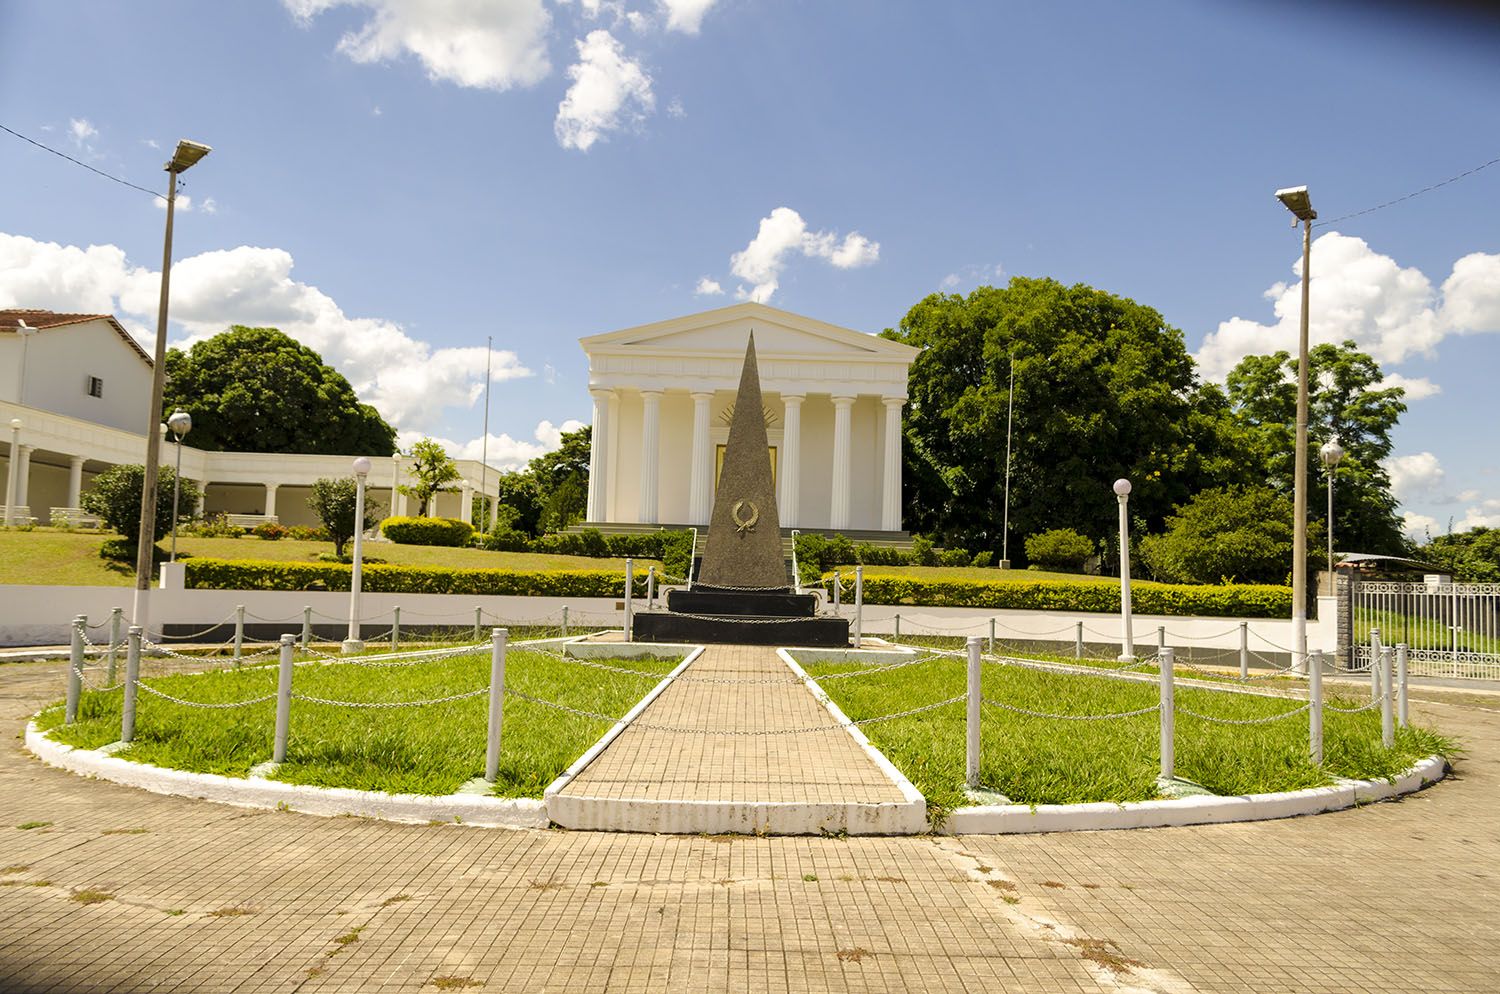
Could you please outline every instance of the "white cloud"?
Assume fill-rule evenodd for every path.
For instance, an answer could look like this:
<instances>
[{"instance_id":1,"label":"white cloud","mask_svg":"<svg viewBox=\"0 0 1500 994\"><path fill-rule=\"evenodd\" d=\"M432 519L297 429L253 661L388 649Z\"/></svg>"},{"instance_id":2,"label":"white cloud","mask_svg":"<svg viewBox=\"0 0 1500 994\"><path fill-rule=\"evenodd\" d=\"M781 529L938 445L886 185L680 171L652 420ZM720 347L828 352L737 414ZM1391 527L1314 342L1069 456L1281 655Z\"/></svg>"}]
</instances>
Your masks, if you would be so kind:
<instances>
[{"instance_id":1,"label":"white cloud","mask_svg":"<svg viewBox=\"0 0 1500 994\"><path fill-rule=\"evenodd\" d=\"M1428 398L1442 392L1441 386L1433 382L1428 377L1409 377L1399 373L1387 373L1378 385L1380 389L1399 387L1405 391L1404 400L1409 401L1416 401Z\"/></svg>"},{"instance_id":2,"label":"white cloud","mask_svg":"<svg viewBox=\"0 0 1500 994\"><path fill-rule=\"evenodd\" d=\"M720 283L706 276L700 278L694 290L694 294L699 296L718 295L722 295L724 291Z\"/></svg>"},{"instance_id":3,"label":"white cloud","mask_svg":"<svg viewBox=\"0 0 1500 994\"><path fill-rule=\"evenodd\" d=\"M158 141L149 138L147 139L141 139L141 143L152 149L159 149L160 145Z\"/></svg>"},{"instance_id":4,"label":"white cloud","mask_svg":"<svg viewBox=\"0 0 1500 994\"><path fill-rule=\"evenodd\" d=\"M733 274L752 285L747 289L743 284L737 288L737 297L763 303L769 301L779 287L779 279L790 255L798 253L811 258L822 258L839 268L852 268L872 264L878 260L879 244L857 233L850 233L841 240L832 232L810 232L799 213L787 207L778 207L760 221L757 234L743 251L732 254L730 262Z\"/></svg>"},{"instance_id":5,"label":"white cloud","mask_svg":"<svg viewBox=\"0 0 1500 994\"><path fill-rule=\"evenodd\" d=\"M1408 511L1402 513L1402 531L1410 541L1421 543L1427 541L1428 537L1440 534L1437 520L1428 515Z\"/></svg>"},{"instance_id":6,"label":"white cloud","mask_svg":"<svg viewBox=\"0 0 1500 994\"><path fill-rule=\"evenodd\" d=\"M533 85L549 75L551 68L545 45L552 18L540 0L285 0L281 2L299 20L305 22L330 9L347 6L369 10L369 17L362 26L341 36L337 49L357 63L384 62L410 53L421 61L431 80L451 82L463 87L500 90Z\"/></svg>"},{"instance_id":7,"label":"white cloud","mask_svg":"<svg viewBox=\"0 0 1500 994\"><path fill-rule=\"evenodd\" d=\"M1373 251L1362 239L1330 232L1313 241L1309 339L1314 344L1353 341L1384 365L1397 364L1415 355L1432 356L1443 338L1456 334L1500 331L1500 255L1476 253L1461 258L1438 292L1429 278L1416 268L1402 268L1390 257ZM1264 293L1272 302L1276 321L1270 325L1237 316L1221 323L1205 340L1196 357L1205 376L1221 381L1242 356L1284 350L1295 353L1300 323L1300 283L1277 283ZM1300 256L1292 270L1301 275Z\"/></svg>"},{"instance_id":8,"label":"white cloud","mask_svg":"<svg viewBox=\"0 0 1500 994\"><path fill-rule=\"evenodd\" d=\"M72 118L69 124L70 135L74 143L82 147L86 147L89 140L97 136L99 131L86 119L80 118Z\"/></svg>"},{"instance_id":9,"label":"white cloud","mask_svg":"<svg viewBox=\"0 0 1500 994\"><path fill-rule=\"evenodd\" d=\"M636 34L643 34L654 27L654 22L648 14L636 11L630 11L625 14L625 20Z\"/></svg>"},{"instance_id":10,"label":"white cloud","mask_svg":"<svg viewBox=\"0 0 1500 994\"><path fill-rule=\"evenodd\" d=\"M655 102L650 79L639 63L625 56L621 45L607 30L595 30L576 43L580 61L566 71L573 81L559 107L554 124L556 138L563 147L586 151L609 132L643 121L654 109Z\"/></svg>"},{"instance_id":11,"label":"white cloud","mask_svg":"<svg viewBox=\"0 0 1500 994\"><path fill-rule=\"evenodd\" d=\"M1391 491L1398 500L1404 502L1417 495L1425 494L1432 495L1439 492L1446 478L1446 473L1437 457L1428 450L1415 454L1390 457L1382 462L1391 480Z\"/></svg>"},{"instance_id":12,"label":"white cloud","mask_svg":"<svg viewBox=\"0 0 1500 994\"><path fill-rule=\"evenodd\" d=\"M703 18L714 5L717 0L658 0L659 7L667 16L666 26L668 30L674 30L689 34L698 34Z\"/></svg>"},{"instance_id":13,"label":"white cloud","mask_svg":"<svg viewBox=\"0 0 1500 994\"><path fill-rule=\"evenodd\" d=\"M212 215L217 213L218 207L216 200L211 197L205 197L201 204L201 209L204 213Z\"/></svg>"},{"instance_id":14,"label":"white cloud","mask_svg":"<svg viewBox=\"0 0 1500 994\"><path fill-rule=\"evenodd\" d=\"M685 118L687 115L684 104L680 97L674 97L669 103L666 109L668 116L678 119Z\"/></svg>"},{"instance_id":15,"label":"white cloud","mask_svg":"<svg viewBox=\"0 0 1500 994\"><path fill-rule=\"evenodd\" d=\"M1464 517L1454 523L1453 531L1466 531L1477 527L1500 528L1500 499L1489 499L1481 502L1477 505L1468 507Z\"/></svg>"},{"instance_id":16,"label":"white cloud","mask_svg":"<svg viewBox=\"0 0 1500 994\"><path fill-rule=\"evenodd\" d=\"M483 435L461 442L439 437L433 437L455 459L487 460L488 465L504 470L521 469L533 459L560 448L562 434L574 431L585 426L583 422L570 419L557 426L547 420L542 420L535 429L532 441L518 440L506 433L489 435L487 450ZM398 446L404 450L409 450L412 444L428 436L416 431L398 431Z\"/></svg>"},{"instance_id":17,"label":"white cloud","mask_svg":"<svg viewBox=\"0 0 1500 994\"><path fill-rule=\"evenodd\" d=\"M940 282L941 289L952 290L964 283L988 283L1000 281L1006 273L1003 264L971 264L963 266L957 271L947 274Z\"/></svg>"},{"instance_id":18,"label":"white cloud","mask_svg":"<svg viewBox=\"0 0 1500 994\"><path fill-rule=\"evenodd\" d=\"M189 333L183 345L216 334L232 323L276 327L322 354L326 361L346 376L364 401L373 404L399 429L420 432L437 426L444 408L470 406L483 394L485 347L434 348L389 320L347 316L334 300L314 286L292 279L293 257L282 249L243 246L184 258L173 266L171 317ZM0 307L33 307L114 314L149 347L146 328L155 321L160 274L128 264L123 250L111 245L81 249L0 233ZM492 383L533 376L513 351L493 352Z\"/></svg>"},{"instance_id":19,"label":"white cloud","mask_svg":"<svg viewBox=\"0 0 1500 994\"><path fill-rule=\"evenodd\" d=\"M176 197L175 210L183 212L189 212L193 210L194 206L194 201L190 195L182 193L178 193ZM161 196L156 196L153 202L158 209L165 210L167 205L166 197Z\"/></svg>"}]
</instances>

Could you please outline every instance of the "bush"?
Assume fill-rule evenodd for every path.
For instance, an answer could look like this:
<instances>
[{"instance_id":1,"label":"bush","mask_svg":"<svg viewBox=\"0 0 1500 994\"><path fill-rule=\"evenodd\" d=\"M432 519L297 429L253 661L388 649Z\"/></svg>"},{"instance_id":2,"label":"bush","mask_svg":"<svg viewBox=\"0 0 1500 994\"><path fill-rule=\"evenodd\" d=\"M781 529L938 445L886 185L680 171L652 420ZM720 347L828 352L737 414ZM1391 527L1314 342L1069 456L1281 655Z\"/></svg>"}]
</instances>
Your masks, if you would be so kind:
<instances>
[{"instance_id":1,"label":"bush","mask_svg":"<svg viewBox=\"0 0 1500 994\"><path fill-rule=\"evenodd\" d=\"M1073 529L1053 529L1027 537L1024 544L1027 556L1031 564L1047 569L1062 572L1082 572L1085 562L1095 551L1093 542Z\"/></svg>"},{"instance_id":2,"label":"bush","mask_svg":"<svg viewBox=\"0 0 1500 994\"><path fill-rule=\"evenodd\" d=\"M1176 509L1163 534L1142 538L1139 549L1140 559L1153 578L1166 582L1208 584L1233 582L1272 583L1286 581L1293 551L1293 508L1290 499L1265 487L1232 487L1202 491ZM1309 549L1315 556L1322 547L1320 525L1309 528Z\"/></svg>"},{"instance_id":3,"label":"bush","mask_svg":"<svg viewBox=\"0 0 1500 994\"><path fill-rule=\"evenodd\" d=\"M83 510L99 516L107 527L134 543L138 540L141 523L141 502L145 473L142 465L118 465L97 476L88 491L80 499ZM154 528L154 539L158 540L170 532L173 518L174 472L170 466L161 466L158 475ZM183 479L178 506L190 508L196 505L201 491L193 480Z\"/></svg>"},{"instance_id":4,"label":"bush","mask_svg":"<svg viewBox=\"0 0 1500 994\"><path fill-rule=\"evenodd\" d=\"M207 538L241 538L245 533L244 529L229 522L225 514L221 513L206 518L193 520L180 527L181 534Z\"/></svg>"},{"instance_id":5,"label":"bush","mask_svg":"<svg viewBox=\"0 0 1500 994\"><path fill-rule=\"evenodd\" d=\"M971 566L979 568L987 568L991 566L994 555L992 551L987 550L975 554L971 562Z\"/></svg>"},{"instance_id":6,"label":"bush","mask_svg":"<svg viewBox=\"0 0 1500 994\"><path fill-rule=\"evenodd\" d=\"M864 578L864 602L873 604L1027 610L1077 611L1096 613L1117 613L1120 609L1118 584L1091 582L937 580L898 575L866 574ZM1140 614L1182 616L1249 617L1285 617L1291 612L1291 590L1285 586L1257 585L1174 585L1137 581L1132 586L1133 609Z\"/></svg>"},{"instance_id":7,"label":"bush","mask_svg":"<svg viewBox=\"0 0 1500 994\"><path fill-rule=\"evenodd\" d=\"M326 528L309 526L289 526L287 537L294 540L307 541L332 541L330 534Z\"/></svg>"},{"instance_id":8,"label":"bush","mask_svg":"<svg viewBox=\"0 0 1500 994\"><path fill-rule=\"evenodd\" d=\"M506 528L501 528L487 534L475 535L475 542L477 547L489 551L516 552L525 552L531 550L532 542L530 537L521 532Z\"/></svg>"},{"instance_id":9,"label":"bush","mask_svg":"<svg viewBox=\"0 0 1500 994\"><path fill-rule=\"evenodd\" d=\"M250 533L263 540L276 541L290 534L290 528L275 522L266 522L252 528Z\"/></svg>"},{"instance_id":10,"label":"bush","mask_svg":"<svg viewBox=\"0 0 1500 994\"><path fill-rule=\"evenodd\" d=\"M932 542L924 536L918 535L913 537L912 546L912 562L916 565L932 567L939 564L938 557Z\"/></svg>"},{"instance_id":11,"label":"bush","mask_svg":"<svg viewBox=\"0 0 1500 994\"><path fill-rule=\"evenodd\" d=\"M623 597L625 576L622 571L590 570L564 571L529 571L490 569L456 569L433 567L365 563L362 572L362 590L372 592L571 597ZM193 589L295 590L316 589L346 591L350 588L351 566L339 564L194 558L186 562L186 583ZM636 594L644 597L646 580L643 570L635 575Z\"/></svg>"},{"instance_id":12,"label":"bush","mask_svg":"<svg viewBox=\"0 0 1500 994\"><path fill-rule=\"evenodd\" d=\"M432 518L392 517L382 522L381 529L386 538L396 543L433 546L460 547L468 545L473 534L473 526L458 519Z\"/></svg>"}]
</instances>

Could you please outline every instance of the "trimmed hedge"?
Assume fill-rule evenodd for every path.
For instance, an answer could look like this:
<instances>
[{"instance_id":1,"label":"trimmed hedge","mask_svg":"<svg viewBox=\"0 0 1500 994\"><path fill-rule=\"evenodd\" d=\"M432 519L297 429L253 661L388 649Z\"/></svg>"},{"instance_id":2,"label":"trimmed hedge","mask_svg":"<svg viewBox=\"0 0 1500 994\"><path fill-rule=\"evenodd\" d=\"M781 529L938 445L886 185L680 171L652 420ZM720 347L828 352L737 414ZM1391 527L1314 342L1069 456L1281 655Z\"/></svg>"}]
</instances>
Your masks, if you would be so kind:
<instances>
[{"instance_id":1,"label":"trimmed hedge","mask_svg":"<svg viewBox=\"0 0 1500 994\"><path fill-rule=\"evenodd\" d=\"M373 592L578 597L622 597L624 593L624 573L603 570L537 571L366 564L362 568L362 591ZM316 589L346 591L350 589L352 566L339 564L196 558L186 560L186 586L195 589L297 590ZM638 571L634 580L637 594L644 597L646 582L645 571Z\"/></svg>"},{"instance_id":2,"label":"trimmed hedge","mask_svg":"<svg viewBox=\"0 0 1500 994\"><path fill-rule=\"evenodd\" d=\"M863 582L863 601L871 604L1114 613L1121 609L1118 584L1019 581L934 580L898 575L877 575L866 571ZM1132 611L1149 615L1237 617L1253 618L1290 616L1292 593L1289 587L1265 585L1173 585L1139 582L1132 583Z\"/></svg>"},{"instance_id":3,"label":"trimmed hedge","mask_svg":"<svg viewBox=\"0 0 1500 994\"><path fill-rule=\"evenodd\" d=\"M381 525L381 533L394 543L432 546L461 547L469 545L475 531L471 525L463 520L440 518L392 517L384 520Z\"/></svg>"}]
</instances>

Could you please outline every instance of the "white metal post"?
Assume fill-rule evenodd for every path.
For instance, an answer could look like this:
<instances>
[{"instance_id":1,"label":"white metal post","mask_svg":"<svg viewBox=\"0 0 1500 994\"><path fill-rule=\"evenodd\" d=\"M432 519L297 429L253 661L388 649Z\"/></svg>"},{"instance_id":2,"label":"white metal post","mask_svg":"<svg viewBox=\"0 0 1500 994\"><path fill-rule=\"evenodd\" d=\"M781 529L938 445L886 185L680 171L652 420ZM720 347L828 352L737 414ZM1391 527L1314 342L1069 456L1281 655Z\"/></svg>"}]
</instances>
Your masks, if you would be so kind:
<instances>
[{"instance_id":1,"label":"white metal post","mask_svg":"<svg viewBox=\"0 0 1500 994\"><path fill-rule=\"evenodd\" d=\"M1131 485L1128 480L1120 479L1112 486L1117 497L1119 511L1118 520L1119 525L1120 587L1122 631L1119 661L1124 662L1133 661L1135 657L1133 641L1132 622L1129 542L1128 501Z\"/></svg>"},{"instance_id":2,"label":"white metal post","mask_svg":"<svg viewBox=\"0 0 1500 994\"><path fill-rule=\"evenodd\" d=\"M473 628L472 640L476 645L479 641L481 636L482 620L482 606L476 606L475 611L475 620Z\"/></svg>"},{"instance_id":3,"label":"white metal post","mask_svg":"<svg viewBox=\"0 0 1500 994\"><path fill-rule=\"evenodd\" d=\"M654 603L656 587L656 573L654 564L648 567L646 599L646 610L654 610Z\"/></svg>"},{"instance_id":4,"label":"white metal post","mask_svg":"<svg viewBox=\"0 0 1500 994\"><path fill-rule=\"evenodd\" d=\"M567 604L562 607L562 636L566 638L568 634L568 617L569 613Z\"/></svg>"},{"instance_id":5,"label":"white metal post","mask_svg":"<svg viewBox=\"0 0 1500 994\"><path fill-rule=\"evenodd\" d=\"M629 642L633 640L633 590L634 566L632 558L626 558L626 575L625 580L623 625L625 641Z\"/></svg>"},{"instance_id":6,"label":"white metal post","mask_svg":"<svg viewBox=\"0 0 1500 994\"><path fill-rule=\"evenodd\" d=\"M1320 649L1309 655L1309 692L1310 696L1309 719L1309 742L1311 759L1314 765L1323 765L1323 700L1321 680L1323 664L1323 654Z\"/></svg>"},{"instance_id":7,"label":"white metal post","mask_svg":"<svg viewBox=\"0 0 1500 994\"><path fill-rule=\"evenodd\" d=\"M393 607L393 623L391 635L391 651L399 651L400 631L400 605Z\"/></svg>"},{"instance_id":8,"label":"white metal post","mask_svg":"<svg viewBox=\"0 0 1500 994\"><path fill-rule=\"evenodd\" d=\"M1378 628L1370 628L1370 692L1372 701L1378 697L1380 690L1379 657L1381 647L1380 632Z\"/></svg>"},{"instance_id":9,"label":"white metal post","mask_svg":"<svg viewBox=\"0 0 1500 994\"><path fill-rule=\"evenodd\" d=\"M112 687L115 683L118 651L122 643L123 611L119 606L112 609L110 621L110 641L107 659L106 685Z\"/></svg>"},{"instance_id":10,"label":"white metal post","mask_svg":"<svg viewBox=\"0 0 1500 994\"><path fill-rule=\"evenodd\" d=\"M1164 782L1175 778L1175 696L1174 675L1175 663L1173 650L1168 647L1163 649L1159 663L1160 683L1160 777Z\"/></svg>"},{"instance_id":11,"label":"white metal post","mask_svg":"<svg viewBox=\"0 0 1500 994\"><path fill-rule=\"evenodd\" d=\"M1387 750L1394 746L1394 696L1392 692L1393 676L1393 652L1391 647L1382 647L1379 659L1380 678L1382 685L1381 713L1382 743Z\"/></svg>"},{"instance_id":12,"label":"white metal post","mask_svg":"<svg viewBox=\"0 0 1500 994\"><path fill-rule=\"evenodd\" d=\"M989 621L989 653L993 656L996 652L996 620L993 616Z\"/></svg>"},{"instance_id":13,"label":"white metal post","mask_svg":"<svg viewBox=\"0 0 1500 994\"><path fill-rule=\"evenodd\" d=\"M142 628L131 625L128 631L128 639L126 661L126 680L123 692L121 741L127 743L133 741L135 727L140 663Z\"/></svg>"},{"instance_id":14,"label":"white metal post","mask_svg":"<svg viewBox=\"0 0 1500 994\"><path fill-rule=\"evenodd\" d=\"M278 675L277 702L273 751L273 763L283 763L286 756L292 688L295 637L290 634L283 634L280 639L279 671Z\"/></svg>"},{"instance_id":15,"label":"white metal post","mask_svg":"<svg viewBox=\"0 0 1500 994\"><path fill-rule=\"evenodd\" d=\"M246 609L244 604L236 605L235 618L235 624L233 646L233 655L236 669L240 666L243 650L245 613Z\"/></svg>"},{"instance_id":16,"label":"white metal post","mask_svg":"<svg viewBox=\"0 0 1500 994\"><path fill-rule=\"evenodd\" d=\"M969 789L978 789L980 782L981 718L981 639L977 636L970 636L967 640L966 746L966 784Z\"/></svg>"},{"instance_id":17,"label":"white metal post","mask_svg":"<svg viewBox=\"0 0 1500 994\"><path fill-rule=\"evenodd\" d=\"M362 537L364 529L365 497L366 478L370 467L369 460L362 456L354 460L353 469L356 481L356 501L353 537L349 624L346 638L341 647L342 654L356 654L362 652L364 647L361 637L361 609L360 604L362 581Z\"/></svg>"},{"instance_id":18,"label":"white metal post","mask_svg":"<svg viewBox=\"0 0 1500 994\"><path fill-rule=\"evenodd\" d=\"M841 612L841 576L839 571L835 569L833 580L833 605L836 613Z\"/></svg>"},{"instance_id":19,"label":"white metal post","mask_svg":"<svg viewBox=\"0 0 1500 994\"><path fill-rule=\"evenodd\" d=\"M855 648L860 648L862 644L862 613L863 569L862 565L857 565L855 573L855 607L854 640Z\"/></svg>"},{"instance_id":20,"label":"white metal post","mask_svg":"<svg viewBox=\"0 0 1500 994\"><path fill-rule=\"evenodd\" d=\"M900 627L900 614L896 613L894 616L894 640L899 642L901 636Z\"/></svg>"},{"instance_id":21,"label":"white metal post","mask_svg":"<svg viewBox=\"0 0 1500 994\"><path fill-rule=\"evenodd\" d=\"M65 712L65 724L73 724L77 718L82 687L82 669L84 662L84 629L87 623L86 615L79 615L74 618L71 632L70 663L66 693Z\"/></svg>"},{"instance_id":22,"label":"white metal post","mask_svg":"<svg viewBox=\"0 0 1500 994\"><path fill-rule=\"evenodd\" d=\"M1166 630L1164 625L1158 626L1157 633L1157 643L1158 655L1166 646Z\"/></svg>"},{"instance_id":23,"label":"white metal post","mask_svg":"<svg viewBox=\"0 0 1500 994\"><path fill-rule=\"evenodd\" d=\"M1408 692L1408 646L1403 643L1398 643L1396 647L1396 683L1398 696L1397 701L1397 720L1400 727L1406 727L1409 721Z\"/></svg>"},{"instance_id":24,"label":"white metal post","mask_svg":"<svg viewBox=\"0 0 1500 994\"><path fill-rule=\"evenodd\" d=\"M501 742L505 670L508 632L505 628L494 628L491 633L492 643L492 658L488 714L485 780L493 784L498 776Z\"/></svg>"},{"instance_id":25,"label":"white metal post","mask_svg":"<svg viewBox=\"0 0 1500 994\"><path fill-rule=\"evenodd\" d=\"M1074 651L1075 659L1082 659L1084 654L1084 623L1080 621L1075 623L1075 630Z\"/></svg>"},{"instance_id":26,"label":"white metal post","mask_svg":"<svg viewBox=\"0 0 1500 994\"><path fill-rule=\"evenodd\" d=\"M303 613L303 624L300 642L305 655L310 647L312 632L312 608L309 606L304 606Z\"/></svg>"},{"instance_id":27,"label":"white metal post","mask_svg":"<svg viewBox=\"0 0 1500 994\"><path fill-rule=\"evenodd\" d=\"M1249 674L1248 622L1242 621L1239 626L1240 642L1239 653L1240 673L1241 679L1247 679Z\"/></svg>"}]
</instances>

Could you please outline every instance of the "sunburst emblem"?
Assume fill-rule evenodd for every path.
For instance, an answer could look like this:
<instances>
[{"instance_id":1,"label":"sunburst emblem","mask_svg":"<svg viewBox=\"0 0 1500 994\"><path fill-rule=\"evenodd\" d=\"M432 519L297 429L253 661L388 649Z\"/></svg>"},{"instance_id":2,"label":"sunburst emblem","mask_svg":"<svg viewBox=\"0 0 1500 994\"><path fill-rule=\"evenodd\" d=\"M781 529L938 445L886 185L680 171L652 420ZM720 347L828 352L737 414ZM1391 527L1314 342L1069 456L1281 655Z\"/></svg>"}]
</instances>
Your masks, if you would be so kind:
<instances>
[{"instance_id":1,"label":"sunburst emblem","mask_svg":"<svg viewBox=\"0 0 1500 994\"><path fill-rule=\"evenodd\" d=\"M745 533L754 531L759 519L759 510L753 502L741 499L734 504L731 510L731 517L737 528L737 533L743 537Z\"/></svg>"}]
</instances>

